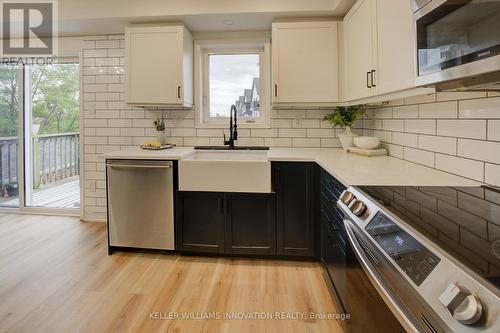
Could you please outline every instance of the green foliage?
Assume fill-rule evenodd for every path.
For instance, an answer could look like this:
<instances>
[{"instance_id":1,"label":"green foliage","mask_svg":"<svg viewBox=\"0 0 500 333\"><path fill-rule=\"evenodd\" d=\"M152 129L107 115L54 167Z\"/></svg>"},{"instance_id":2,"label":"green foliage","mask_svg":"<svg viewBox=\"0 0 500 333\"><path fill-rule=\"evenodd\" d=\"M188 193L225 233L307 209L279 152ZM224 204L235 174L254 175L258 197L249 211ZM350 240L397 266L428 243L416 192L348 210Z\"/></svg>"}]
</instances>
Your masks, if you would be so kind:
<instances>
[{"instance_id":1,"label":"green foliage","mask_svg":"<svg viewBox=\"0 0 500 333\"><path fill-rule=\"evenodd\" d=\"M52 134L79 131L79 69L78 64L58 64L43 66L31 66L31 96L24 96L32 98L33 123L40 124L39 134ZM19 70L13 66L5 65L0 65L0 136L16 136L18 127L18 117L20 109L18 98L18 90L23 88L18 86L18 79Z\"/></svg>"},{"instance_id":2,"label":"green foliage","mask_svg":"<svg viewBox=\"0 0 500 333\"><path fill-rule=\"evenodd\" d=\"M18 107L17 109L18 101L17 78L18 70L13 66L5 65L1 64L0 67L0 136L16 136L18 128Z\"/></svg>"},{"instance_id":3,"label":"green foliage","mask_svg":"<svg viewBox=\"0 0 500 333\"><path fill-rule=\"evenodd\" d=\"M322 119L331 123L333 127L339 127L344 128L348 127L350 128L356 119L364 113L364 105L354 105L356 106L336 107L333 112L328 114Z\"/></svg>"},{"instance_id":4,"label":"green foliage","mask_svg":"<svg viewBox=\"0 0 500 333\"><path fill-rule=\"evenodd\" d=\"M78 64L57 64L59 65L37 66L32 67L32 98L33 122L41 125L39 134L52 134L68 132L77 132L79 129L79 73Z\"/></svg>"},{"instance_id":5,"label":"green foliage","mask_svg":"<svg viewBox=\"0 0 500 333\"><path fill-rule=\"evenodd\" d=\"M165 129L166 128L165 123L165 116L166 118L165 112L161 112L161 117L159 117L154 121L154 125L157 131L163 132Z\"/></svg>"}]
</instances>

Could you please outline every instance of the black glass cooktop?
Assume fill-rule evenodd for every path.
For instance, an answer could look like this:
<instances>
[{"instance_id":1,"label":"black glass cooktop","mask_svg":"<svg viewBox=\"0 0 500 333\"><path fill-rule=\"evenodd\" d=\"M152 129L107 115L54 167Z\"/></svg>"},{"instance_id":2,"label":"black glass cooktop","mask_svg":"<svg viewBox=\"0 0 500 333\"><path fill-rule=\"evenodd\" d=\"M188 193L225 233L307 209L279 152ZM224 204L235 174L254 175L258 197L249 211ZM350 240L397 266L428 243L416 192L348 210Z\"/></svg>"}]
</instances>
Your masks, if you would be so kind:
<instances>
[{"instance_id":1,"label":"black glass cooktop","mask_svg":"<svg viewBox=\"0 0 500 333\"><path fill-rule=\"evenodd\" d=\"M487 187L419 187L363 186L359 188L414 228L421 232L454 258L491 283L492 287L500 290L500 189ZM393 251L392 247L388 242L387 246L392 248L387 251ZM406 240L398 238L399 242Z\"/></svg>"}]
</instances>

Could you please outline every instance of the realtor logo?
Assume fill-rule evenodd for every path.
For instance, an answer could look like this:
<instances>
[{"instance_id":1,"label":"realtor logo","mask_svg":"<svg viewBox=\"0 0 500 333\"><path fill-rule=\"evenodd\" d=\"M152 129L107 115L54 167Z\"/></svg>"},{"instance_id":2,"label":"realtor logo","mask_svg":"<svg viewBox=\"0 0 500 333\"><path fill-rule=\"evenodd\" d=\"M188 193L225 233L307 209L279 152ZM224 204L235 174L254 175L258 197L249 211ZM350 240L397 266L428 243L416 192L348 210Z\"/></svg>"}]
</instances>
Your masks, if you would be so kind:
<instances>
[{"instance_id":1,"label":"realtor logo","mask_svg":"<svg viewBox=\"0 0 500 333\"><path fill-rule=\"evenodd\" d=\"M1 7L2 29L2 56L54 56L57 50L57 2L49 0L41 1L36 0L26 1L1 0Z\"/></svg>"}]
</instances>

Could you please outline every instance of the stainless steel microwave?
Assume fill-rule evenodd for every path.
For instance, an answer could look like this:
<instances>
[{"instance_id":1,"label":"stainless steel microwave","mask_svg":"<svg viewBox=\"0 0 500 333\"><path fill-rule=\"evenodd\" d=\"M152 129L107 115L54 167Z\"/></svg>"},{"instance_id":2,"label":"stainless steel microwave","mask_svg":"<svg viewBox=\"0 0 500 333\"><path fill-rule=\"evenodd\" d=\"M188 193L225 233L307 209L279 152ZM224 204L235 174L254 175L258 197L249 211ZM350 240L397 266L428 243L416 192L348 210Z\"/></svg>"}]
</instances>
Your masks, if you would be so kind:
<instances>
[{"instance_id":1,"label":"stainless steel microwave","mask_svg":"<svg viewBox=\"0 0 500 333\"><path fill-rule=\"evenodd\" d=\"M500 0L410 0L414 11L417 77L416 81L418 86L448 82L450 87L488 86L497 91L500 87Z\"/></svg>"}]
</instances>

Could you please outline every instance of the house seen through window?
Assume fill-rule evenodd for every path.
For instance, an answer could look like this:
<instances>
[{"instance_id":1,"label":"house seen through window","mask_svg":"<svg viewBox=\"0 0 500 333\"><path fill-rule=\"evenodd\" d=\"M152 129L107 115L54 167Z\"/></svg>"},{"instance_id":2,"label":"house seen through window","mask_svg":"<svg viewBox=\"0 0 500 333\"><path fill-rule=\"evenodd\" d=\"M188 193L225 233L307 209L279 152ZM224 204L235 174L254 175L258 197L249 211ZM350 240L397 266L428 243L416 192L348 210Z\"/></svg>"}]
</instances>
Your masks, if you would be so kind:
<instances>
[{"instance_id":1,"label":"house seen through window","mask_svg":"<svg viewBox=\"0 0 500 333\"><path fill-rule=\"evenodd\" d=\"M257 119L261 116L260 107L260 54L256 53L247 53L245 54L208 54L208 115L210 119L217 119L229 117L231 105L235 105L237 109L238 118L249 121Z\"/></svg>"}]
</instances>

